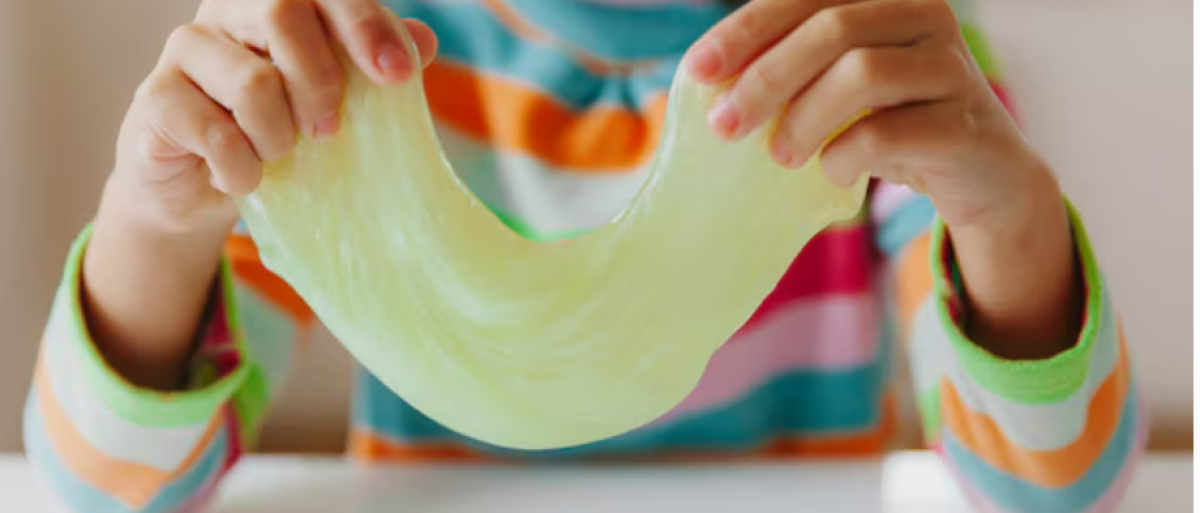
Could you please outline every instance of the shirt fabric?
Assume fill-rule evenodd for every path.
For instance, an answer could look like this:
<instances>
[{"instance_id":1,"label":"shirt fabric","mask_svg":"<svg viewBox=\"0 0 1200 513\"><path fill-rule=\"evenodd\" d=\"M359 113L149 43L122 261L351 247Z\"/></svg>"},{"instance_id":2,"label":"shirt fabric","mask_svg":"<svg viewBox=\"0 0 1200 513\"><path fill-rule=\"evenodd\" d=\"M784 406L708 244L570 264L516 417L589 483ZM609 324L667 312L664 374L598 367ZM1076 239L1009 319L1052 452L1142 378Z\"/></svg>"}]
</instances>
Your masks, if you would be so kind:
<instances>
[{"instance_id":1,"label":"shirt fabric","mask_svg":"<svg viewBox=\"0 0 1200 513\"><path fill-rule=\"evenodd\" d=\"M929 200L903 187L875 182L862 213L815 236L748 322L714 355L695 391L663 418L624 435L579 447L539 452L505 450L459 435L421 414L362 368L358 372L349 453L366 460L490 460L559 461L839 457L883 454L895 432L898 386L912 386L926 442L945 462L981 511L1059 513L1110 511L1124 490L1145 439L1145 416L1132 378L1122 328L1077 212L1070 210L1087 296L1076 344L1053 358L1011 362L991 354L964 335L953 253ZM388 0L388 8L428 23L440 38L439 58L424 72L428 99L442 145L463 181L514 231L532 240L553 240L587 231L615 218L638 189L662 132L668 86L686 48L729 11L712 1ZM91 341L80 302L81 261L91 233L85 228L72 249L50 317L25 415L26 453L55 493L74 512L184 512L202 506L242 455L254 447L262 420L289 374L297 340L318 321L301 299L260 263L254 243L239 225L229 240L214 301L198 341L187 391L163 392L137 388L112 371ZM954 2L964 38L996 93L1008 104L1000 74L968 2ZM909 354L907 370L891 364Z\"/></svg>"}]
</instances>

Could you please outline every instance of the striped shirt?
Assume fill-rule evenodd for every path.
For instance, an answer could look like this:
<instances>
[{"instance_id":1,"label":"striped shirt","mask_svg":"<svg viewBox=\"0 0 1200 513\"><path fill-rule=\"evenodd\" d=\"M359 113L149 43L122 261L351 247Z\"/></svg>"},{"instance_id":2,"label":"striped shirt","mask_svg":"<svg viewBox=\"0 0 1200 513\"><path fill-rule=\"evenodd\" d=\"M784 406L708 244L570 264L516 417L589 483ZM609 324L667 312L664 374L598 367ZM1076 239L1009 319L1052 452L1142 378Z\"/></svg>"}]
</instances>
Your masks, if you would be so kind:
<instances>
[{"instance_id":1,"label":"striped shirt","mask_svg":"<svg viewBox=\"0 0 1200 513\"><path fill-rule=\"evenodd\" d=\"M614 438L578 447L541 452L506 450L466 438L427 418L360 368L349 447L355 457L378 460L719 460L737 457L789 458L879 455L895 434L897 398L915 396L926 442L946 463L982 511L1058 513L1109 511L1120 496L1144 444L1145 426L1120 325L1079 216L1070 211L1088 298L1079 338L1069 350L1042 361L1006 361L973 343L959 327L964 309L944 229L927 199L901 187L877 182L861 214L814 237L749 321L715 354L697 387L679 406L651 424ZM569 237L612 221L638 189L663 129L666 90L686 48L729 11L718 2L699 0L387 0L389 8L430 24L440 39L440 56L425 73L428 98L442 144L462 180L514 231L535 241ZM189 390L167 393L136 388L112 371L93 344L79 303L81 262L90 231L84 230L73 247L46 330L25 417L27 453L58 497L75 512L181 512L203 505L241 455L253 448L266 410L286 382L296 340L318 321L290 287L261 265L254 243L240 226L229 239L217 294L196 348ZM976 24L969 3L955 2L964 38L995 91L1007 103L997 66ZM905 374L891 363L909 355Z\"/></svg>"}]
</instances>

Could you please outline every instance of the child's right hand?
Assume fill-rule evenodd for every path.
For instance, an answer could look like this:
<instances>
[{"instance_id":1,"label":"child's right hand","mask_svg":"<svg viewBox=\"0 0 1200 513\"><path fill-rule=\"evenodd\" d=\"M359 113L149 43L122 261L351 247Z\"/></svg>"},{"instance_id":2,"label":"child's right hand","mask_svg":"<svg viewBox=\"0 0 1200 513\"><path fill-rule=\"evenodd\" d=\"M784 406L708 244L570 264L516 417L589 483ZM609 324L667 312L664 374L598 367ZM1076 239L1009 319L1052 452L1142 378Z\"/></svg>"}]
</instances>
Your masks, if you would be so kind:
<instances>
[{"instance_id":1,"label":"child's right hand","mask_svg":"<svg viewBox=\"0 0 1200 513\"><path fill-rule=\"evenodd\" d=\"M231 226L237 215L229 196L253 192L260 180L262 162L278 159L291 150L298 134L320 137L336 133L339 123L337 116L343 92L343 76L332 47L340 44L367 76L378 83L403 81L412 74L413 65L395 25L401 20L374 0L205 0L194 22L177 28L168 39L157 66L138 89L119 134L116 165L106 196L117 195L121 210L136 209L118 216L158 232L221 234ZM418 45L422 65L429 63L436 51L436 38L430 29L416 20L403 21Z\"/></svg>"}]
</instances>

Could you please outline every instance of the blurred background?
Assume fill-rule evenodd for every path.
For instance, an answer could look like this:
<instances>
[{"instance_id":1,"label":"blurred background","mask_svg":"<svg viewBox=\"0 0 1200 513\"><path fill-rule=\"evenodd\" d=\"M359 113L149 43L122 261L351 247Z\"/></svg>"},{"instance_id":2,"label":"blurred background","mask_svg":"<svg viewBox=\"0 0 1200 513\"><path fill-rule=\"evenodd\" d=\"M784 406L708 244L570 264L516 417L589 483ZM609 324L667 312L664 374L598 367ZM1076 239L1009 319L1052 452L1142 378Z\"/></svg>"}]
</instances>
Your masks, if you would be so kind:
<instances>
[{"instance_id":1,"label":"blurred background","mask_svg":"<svg viewBox=\"0 0 1200 513\"><path fill-rule=\"evenodd\" d=\"M1141 383L1153 417L1152 445L1160 449L1191 449L1193 424L1192 169L1192 2L1185 0L981 0L981 14L1002 63L1029 136L1056 169L1066 189L1083 214L1125 320ZM101 186L112 165L114 140L124 111L137 84L151 68L170 29L192 18L198 0L125 0L114 2L75 0L0 0L0 452L20 450L21 412L43 324L68 246L93 212ZM342 451L350 389L350 360L337 344L321 333L298 364L305 380L294 380L265 430L264 450Z\"/></svg>"}]
</instances>

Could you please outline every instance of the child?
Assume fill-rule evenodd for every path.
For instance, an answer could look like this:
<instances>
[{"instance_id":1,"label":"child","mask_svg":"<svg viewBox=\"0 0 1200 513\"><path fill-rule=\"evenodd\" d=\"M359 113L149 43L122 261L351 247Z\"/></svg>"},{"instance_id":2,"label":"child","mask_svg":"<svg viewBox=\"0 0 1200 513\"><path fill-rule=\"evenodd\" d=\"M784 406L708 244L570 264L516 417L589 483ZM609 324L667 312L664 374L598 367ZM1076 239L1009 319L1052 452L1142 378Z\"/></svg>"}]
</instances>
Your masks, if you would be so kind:
<instances>
[{"instance_id":1,"label":"child","mask_svg":"<svg viewBox=\"0 0 1200 513\"><path fill-rule=\"evenodd\" d=\"M709 0L393 0L381 7L372 0L206 0L195 21L174 31L156 68L139 88L120 134L116 164L92 225L73 247L49 322L26 415L27 452L57 495L75 511L187 512L204 503L242 453L253 446L265 412L282 386L293 343L316 321L307 306L259 262L253 243L240 228L229 197L254 190L262 163L287 154L297 133L323 137L337 132L342 81L330 45L342 44L375 82L398 82L423 69L438 133L462 179L515 231L534 240L564 237L601 225L617 215L637 188L661 130L667 87L679 64L705 83L733 83L709 116L712 130L732 140L784 112L771 149L777 161L796 168L836 128L867 107L873 112L831 143L821 160L834 180L849 184L866 169L879 178L861 215L816 237L752 318L715 356L695 392L665 417L632 433L580 447L534 454L503 450L455 434L425 417L361 371L350 444L353 455L373 460L476 459L560 460L841 456L880 454L893 430L894 389L886 362L897 341L908 351L925 437L984 511L1073 513L1110 510L1128 481L1145 429L1118 320L1080 221L1064 200L1052 174L1005 112L996 68L965 4L952 11L943 0L751 0L739 6ZM405 17L421 55L407 55L386 9Z\"/></svg>"}]
</instances>

